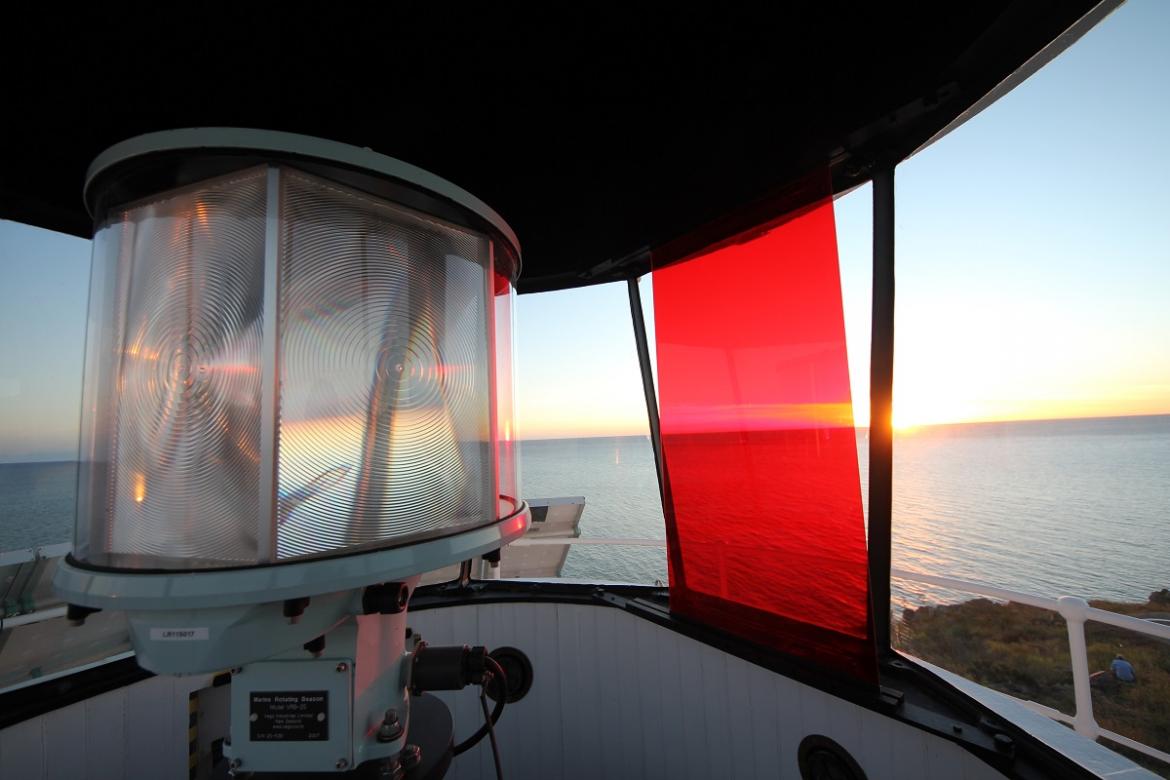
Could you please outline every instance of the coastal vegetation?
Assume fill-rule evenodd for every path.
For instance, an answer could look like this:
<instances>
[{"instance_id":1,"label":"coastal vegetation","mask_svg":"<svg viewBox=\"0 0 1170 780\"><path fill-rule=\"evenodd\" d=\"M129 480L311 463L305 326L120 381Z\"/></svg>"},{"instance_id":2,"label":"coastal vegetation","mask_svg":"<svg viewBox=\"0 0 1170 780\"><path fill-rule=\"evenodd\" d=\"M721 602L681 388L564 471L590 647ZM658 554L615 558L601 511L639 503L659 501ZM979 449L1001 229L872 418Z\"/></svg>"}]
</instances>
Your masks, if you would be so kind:
<instances>
[{"instance_id":1,"label":"coastal vegetation","mask_svg":"<svg viewBox=\"0 0 1170 780\"><path fill-rule=\"evenodd\" d=\"M1066 623L1057 613L1025 605L977 599L957 604L906 609L894 626L896 646L901 650L1017 698L1034 701L1071 715L1075 710ZM1170 642L1090 621L1085 630L1090 672L1104 672L1095 676L1091 689L1095 719L1104 728L1170 753ZM1151 594L1145 603L1090 601L1092 606L1145 619L1170 619L1170 590L1165 589ZM1137 682L1130 684L1115 680L1108 671L1115 655L1122 654L1136 669ZM1170 778L1170 766L1125 749L1119 750L1155 772Z\"/></svg>"}]
</instances>

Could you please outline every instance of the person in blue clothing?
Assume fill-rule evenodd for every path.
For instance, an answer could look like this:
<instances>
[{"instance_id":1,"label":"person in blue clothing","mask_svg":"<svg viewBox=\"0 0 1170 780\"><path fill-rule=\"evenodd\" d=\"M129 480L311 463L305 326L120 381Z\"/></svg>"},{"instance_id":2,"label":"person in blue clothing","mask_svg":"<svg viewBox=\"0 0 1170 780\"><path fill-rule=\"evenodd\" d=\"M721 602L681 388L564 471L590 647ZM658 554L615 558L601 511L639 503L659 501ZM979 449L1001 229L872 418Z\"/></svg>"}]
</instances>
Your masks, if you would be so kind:
<instances>
[{"instance_id":1,"label":"person in blue clothing","mask_svg":"<svg viewBox=\"0 0 1170 780\"><path fill-rule=\"evenodd\" d=\"M1136 675L1133 667L1121 654L1117 654L1111 664L1111 672L1116 679L1127 683L1132 683L1136 681Z\"/></svg>"}]
</instances>

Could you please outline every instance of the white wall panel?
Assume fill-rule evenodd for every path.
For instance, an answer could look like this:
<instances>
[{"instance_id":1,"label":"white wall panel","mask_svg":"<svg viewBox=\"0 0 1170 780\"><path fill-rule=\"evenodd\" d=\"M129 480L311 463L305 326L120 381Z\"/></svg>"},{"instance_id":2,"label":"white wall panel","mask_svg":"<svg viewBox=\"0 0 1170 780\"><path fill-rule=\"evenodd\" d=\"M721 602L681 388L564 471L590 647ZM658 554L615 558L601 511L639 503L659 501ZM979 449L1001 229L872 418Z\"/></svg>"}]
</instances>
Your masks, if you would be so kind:
<instances>
[{"instance_id":1,"label":"white wall panel","mask_svg":"<svg viewBox=\"0 0 1170 780\"><path fill-rule=\"evenodd\" d=\"M47 714L43 719L45 746L85 745L86 709L84 703L78 703ZM79 749L54 749L45 751L44 760L45 776L51 780L75 780L86 777L86 751ZM0 772L0 776L7 777L6 773Z\"/></svg>"},{"instance_id":2,"label":"white wall panel","mask_svg":"<svg viewBox=\"0 0 1170 780\"><path fill-rule=\"evenodd\" d=\"M594 658L595 637L582 630L584 616L580 619L570 619L558 619L556 629L558 658L560 664L563 707L560 722L562 733L564 771L562 777L566 780L591 780L590 766L594 764L595 756L584 749L585 743L600 739L601 730L593 715L598 711L599 693L595 685L586 685L595 673L591 662ZM562 647L579 648L569 659L559 658Z\"/></svg>"},{"instance_id":3,"label":"white wall panel","mask_svg":"<svg viewBox=\"0 0 1170 780\"><path fill-rule=\"evenodd\" d=\"M660 663L661 647L658 636L645 621L640 621L630 633L634 641L636 657L631 664L637 673L636 683L642 691L639 700L638 716L643 735L643 776L649 780L665 780L668 776L666 763L667 738L675 735L664 730L664 690L663 669Z\"/></svg>"},{"instance_id":4,"label":"white wall panel","mask_svg":"<svg viewBox=\"0 0 1170 780\"><path fill-rule=\"evenodd\" d=\"M45 756L43 720L39 718L16 724L0 732L0 778L37 778L45 776Z\"/></svg>"},{"instance_id":5,"label":"white wall panel","mask_svg":"<svg viewBox=\"0 0 1170 780\"><path fill-rule=\"evenodd\" d=\"M0 780L48 778L111 780L122 778L186 778L187 772L188 717L187 694L209 684L209 676L177 677L155 676L59 709L0 731Z\"/></svg>"},{"instance_id":6,"label":"white wall panel","mask_svg":"<svg viewBox=\"0 0 1170 780\"><path fill-rule=\"evenodd\" d=\"M534 664L535 680L530 696L506 709L499 732L506 775L515 778L785 778L798 779L797 748L804 735L817 732L837 740L856 757L872 780L933 780L941 777L987 780L1001 775L958 746L759 667L617 609L578 605L495 604L422 611L411 615L411 625L433 643L512 645L526 652ZM456 759L448 776L456 780L490 780L494 775L487 740L467 755ZM464 738L483 721L470 689L445 698L456 713L456 740Z\"/></svg>"},{"instance_id":7,"label":"white wall panel","mask_svg":"<svg viewBox=\"0 0 1170 780\"><path fill-rule=\"evenodd\" d=\"M497 731L509 779L678 778L798 778L797 747L807 733L821 733L838 741L856 757L872 780L932 780L936 779L989 780L1000 775L958 746L759 667L617 609L602 606L508 603L418 611L408 622L429 643L520 647L532 660L536 678L527 698L507 708ZM186 777L187 693L209 684L205 678L152 678L0 731L0 778L81 777ZM464 739L483 724L476 688L439 695L452 710L456 742ZM495 776L487 739L452 763L452 780L489 780Z\"/></svg>"},{"instance_id":8,"label":"white wall panel","mask_svg":"<svg viewBox=\"0 0 1170 780\"><path fill-rule=\"evenodd\" d=\"M126 702L130 688L122 688L84 701L86 724L84 746L86 756L87 776L93 780L125 777ZM143 713L144 717L133 719L132 728L145 728L148 713ZM66 746L56 746L58 750Z\"/></svg>"},{"instance_id":9,"label":"white wall panel","mask_svg":"<svg viewBox=\"0 0 1170 780\"><path fill-rule=\"evenodd\" d=\"M663 734L663 753L659 759L666 769L666 778L686 777L688 773L687 750L681 738L684 733L684 720L687 716L687 705L690 699L685 690L679 643L671 641L658 627L645 621L638 621L646 635L653 637L660 689L662 708L658 716Z\"/></svg>"},{"instance_id":10,"label":"white wall panel","mask_svg":"<svg viewBox=\"0 0 1170 780\"><path fill-rule=\"evenodd\" d=\"M126 689L125 765L127 777L146 777L159 772L160 767L175 768L174 754L177 750L186 753L187 747L187 704L185 694L176 697L175 677L152 677L143 683ZM183 727L181 739L175 740L175 710L181 710ZM185 761L182 768L186 769Z\"/></svg>"}]
</instances>

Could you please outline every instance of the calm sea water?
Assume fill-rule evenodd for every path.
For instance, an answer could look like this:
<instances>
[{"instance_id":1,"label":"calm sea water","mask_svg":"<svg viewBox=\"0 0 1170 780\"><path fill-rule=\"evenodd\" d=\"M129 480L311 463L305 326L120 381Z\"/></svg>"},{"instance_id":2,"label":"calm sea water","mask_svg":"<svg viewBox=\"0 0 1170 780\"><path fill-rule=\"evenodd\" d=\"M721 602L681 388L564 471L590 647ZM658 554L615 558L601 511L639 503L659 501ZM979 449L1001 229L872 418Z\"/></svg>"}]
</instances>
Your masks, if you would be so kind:
<instances>
[{"instance_id":1,"label":"calm sea water","mask_svg":"<svg viewBox=\"0 0 1170 780\"><path fill-rule=\"evenodd\" d=\"M49 463L28 463L0 464L0 551L47 545L71 540L75 505L77 464L73 462L53 462Z\"/></svg>"},{"instance_id":2,"label":"calm sea water","mask_svg":"<svg viewBox=\"0 0 1170 780\"><path fill-rule=\"evenodd\" d=\"M1047 595L1144 600L1151 591L1170 586L1170 416L935 426L895 438L893 566ZM649 440L643 437L526 442L522 460L524 492L530 496L586 495L587 507L582 522L583 536L664 536ZM666 578L665 553L657 550L597 547L573 549L566 564L564 576L622 578L645 582ZM960 600L970 597L895 579L895 603L904 606ZM867 485L868 471L866 434L858 434L861 485Z\"/></svg>"},{"instance_id":3,"label":"calm sea water","mask_svg":"<svg viewBox=\"0 0 1170 780\"><path fill-rule=\"evenodd\" d=\"M941 426L898 437L895 444L894 565L1048 595L1074 594L1086 597L1143 600L1153 590L1170 586L1170 416ZM521 447L522 483L526 497L586 496L581 535L588 537L665 538L650 441L645 436L527 441ZM76 471L73 463L0 464L0 550L60 542L70 539ZM571 551L563 573L565 577L643 582L666 581L665 550L645 547L577 546ZM960 595L895 581L895 599L901 606L962 599ZM866 443L861 432L859 446L862 485L867 478Z\"/></svg>"},{"instance_id":4,"label":"calm sea water","mask_svg":"<svg viewBox=\"0 0 1170 780\"><path fill-rule=\"evenodd\" d=\"M895 440L893 566L943 574L1051 596L1067 595L1142 601L1153 591L1170 586L1170 415L1062 421L1038 421L938 427ZM916 604L946 595L895 581L905 599Z\"/></svg>"}]
</instances>

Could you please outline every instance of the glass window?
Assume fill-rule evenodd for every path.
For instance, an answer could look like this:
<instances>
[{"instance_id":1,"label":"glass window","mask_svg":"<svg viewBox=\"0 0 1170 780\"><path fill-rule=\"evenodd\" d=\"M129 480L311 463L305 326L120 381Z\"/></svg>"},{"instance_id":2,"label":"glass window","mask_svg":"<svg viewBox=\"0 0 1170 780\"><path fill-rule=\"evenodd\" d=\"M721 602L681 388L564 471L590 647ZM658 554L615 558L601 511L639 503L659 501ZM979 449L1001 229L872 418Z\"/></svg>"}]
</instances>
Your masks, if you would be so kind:
<instances>
[{"instance_id":1,"label":"glass window","mask_svg":"<svg viewBox=\"0 0 1170 780\"><path fill-rule=\"evenodd\" d=\"M1075 712L1075 692L1089 673L1108 669L1108 646L1146 641L1090 637L1089 667L1070 655L1065 620L1050 608L1060 596L1077 596L1116 612L1157 617L1149 595L1170 586L1170 523L1170 305L1170 193L1163 184L1170 173L1170 104L1164 99L1170 54L1161 41L1170 25L1170 6L1151 0L1128 3L1019 87L950 135L899 166L897 180L898 273L894 413L894 634L899 648L1019 698L1057 709L1084 733L1093 733L1084 712ZM1102 727L1170 752L1170 670L1150 652L1133 649L1143 671L1138 688L1093 689L1095 719ZM1128 707L1144 709L1126 721L1110 715Z\"/></svg>"},{"instance_id":2,"label":"glass window","mask_svg":"<svg viewBox=\"0 0 1170 780\"><path fill-rule=\"evenodd\" d=\"M836 198L834 207L844 322L849 371L850 391L856 435L862 506L868 523L868 492L870 352L872 297L872 186L868 183Z\"/></svg>"},{"instance_id":3,"label":"glass window","mask_svg":"<svg viewBox=\"0 0 1170 780\"><path fill-rule=\"evenodd\" d=\"M70 541L72 535L75 503L79 418L90 260L90 241L7 221L0 221L0 552Z\"/></svg>"},{"instance_id":4,"label":"glass window","mask_svg":"<svg viewBox=\"0 0 1170 780\"><path fill-rule=\"evenodd\" d=\"M82 628L68 626L64 620L51 620L8 630L14 624L60 605L51 585L56 561L71 550L75 515L80 408L90 265L91 242L9 221L0 221L0 614L6 629L0 640L0 692L40 682L79 666L129 654L129 638L123 614L104 612L90 617Z\"/></svg>"},{"instance_id":5,"label":"glass window","mask_svg":"<svg viewBox=\"0 0 1170 780\"><path fill-rule=\"evenodd\" d=\"M520 443L523 496L536 504L536 514L572 523L572 513L560 499L585 502L577 527L588 544L573 544L566 560L547 548L517 546L505 551L504 576L535 576L561 564L563 577L602 581L667 582L664 523L630 314L628 292L624 283L521 296L516 301L516 422ZM852 395L864 502L866 496L871 248L871 204L868 184L834 201ZM639 282L652 371L657 386L653 285L647 274ZM539 548L547 553L530 568L520 564L518 553L531 560ZM637 541L633 544L592 544L596 541ZM537 520L534 535L542 531L542 520ZM548 499L559 500L546 510Z\"/></svg>"},{"instance_id":6,"label":"glass window","mask_svg":"<svg viewBox=\"0 0 1170 780\"><path fill-rule=\"evenodd\" d=\"M516 305L516 424L520 439L521 485L524 496L538 507L533 537L540 533L545 499L585 498L579 524L580 536L587 540L637 540L632 544L573 544L560 574L566 578L644 583L666 582L665 530L626 284L611 284L518 297ZM505 551L504 576L510 576L509 557L530 547Z\"/></svg>"}]
</instances>

